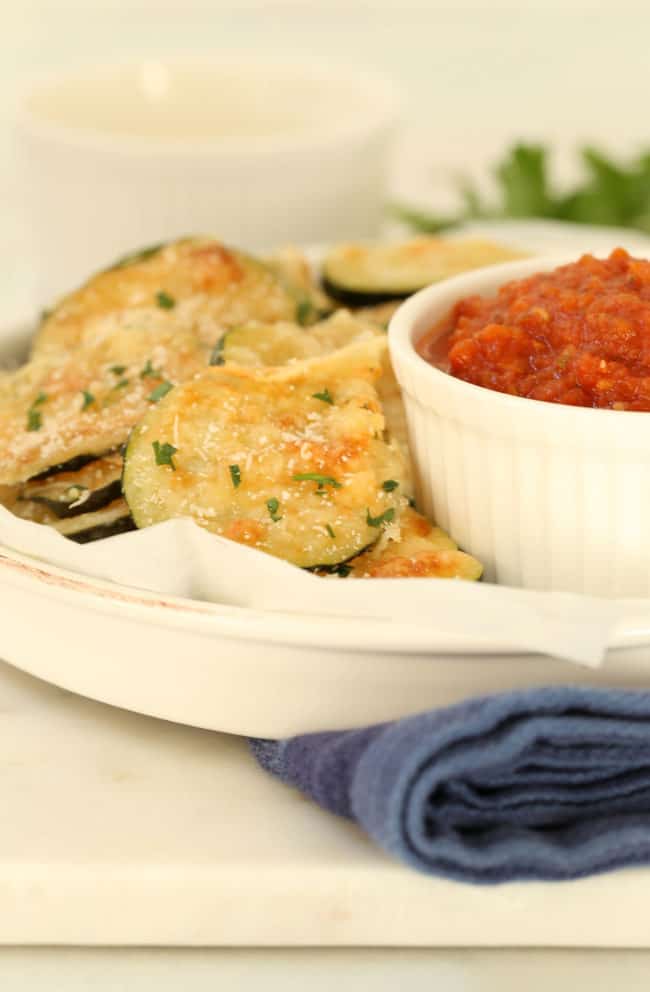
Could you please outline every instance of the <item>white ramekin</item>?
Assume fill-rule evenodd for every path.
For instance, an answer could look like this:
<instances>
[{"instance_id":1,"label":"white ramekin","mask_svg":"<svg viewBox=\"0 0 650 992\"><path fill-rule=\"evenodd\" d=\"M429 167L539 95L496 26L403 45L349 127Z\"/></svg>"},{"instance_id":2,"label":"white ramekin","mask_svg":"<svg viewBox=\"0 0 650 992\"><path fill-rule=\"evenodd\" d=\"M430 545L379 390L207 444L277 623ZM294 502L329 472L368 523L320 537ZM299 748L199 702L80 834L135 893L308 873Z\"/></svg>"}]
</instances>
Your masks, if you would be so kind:
<instances>
[{"instance_id":1,"label":"white ramekin","mask_svg":"<svg viewBox=\"0 0 650 992\"><path fill-rule=\"evenodd\" d=\"M428 364L416 353L415 344L460 299L473 294L493 294L501 284L572 261L576 258L535 258L470 272L422 290L400 306L389 326L389 343L394 368L403 391L422 508L454 536L462 547L484 561L486 578L506 585L614 596L650 596L650 413L579 408L515 397L464 382Z\"/></svg>"},{"instance_id":2,"label":"white ramekin","mask_svg":"<svg viewBox=\"0 0 650 992\"><path fill-rule=\"evenodd\" d=\"M54 76L32 85L22 101L17 117L21 177L32 236L32 261L39 304L69 289L95 269L142 246L189 233L211 233L246 249L265 250L290 242L321 242L333 239L376 236L381 221L390 148L397 117L397 97L391 82L368 73L310 62L247 57L207 59L181 58L113 65Z\"/></svg>"}]
</instances>

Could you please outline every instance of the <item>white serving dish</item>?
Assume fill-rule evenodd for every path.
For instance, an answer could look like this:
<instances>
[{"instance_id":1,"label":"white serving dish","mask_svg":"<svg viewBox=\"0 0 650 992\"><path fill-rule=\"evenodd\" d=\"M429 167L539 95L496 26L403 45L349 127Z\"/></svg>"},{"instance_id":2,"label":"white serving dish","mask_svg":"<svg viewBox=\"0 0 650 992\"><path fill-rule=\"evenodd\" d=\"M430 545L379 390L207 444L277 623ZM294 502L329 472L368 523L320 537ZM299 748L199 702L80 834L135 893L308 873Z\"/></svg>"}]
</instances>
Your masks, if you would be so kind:
<instances>
[{"instance_id":1,"label":"white serving dish","mask_svg":"<svg viewBox=\"0 0 650 992\"><path fill-rule=\"evenodd\" d=\"M486 693L518 687L566 683L650 688L650 617L629 621L619 628L604 666L591 670L539 655L524 655L509 648L506 631L502 643L481 641L469 631L464 638L437 637L430 629L374 620L287 614L223 606L146 592L79 576L3 549L0 553L0 587L1 593L0 656L25 671L77 693L124 708L178 722L238 734L277 737L300 732L352 727L391 719Z\"/></svg>"},{"instance_id":2,"label":"white serving dish","mask_svg":"<svg viewBox=\"0 0 650 992\"><path fill-rule=\"evenodd\" d=\"M113 705L181 723L238 734L277 737L299 732L349 727L391 719L483 693L544 684L587 684L650 689L650 601L647 615L632 615L616 630L604 665L598 669L585 668L541 655L523 654L508 643L507 629L499 641L480 639L469 627L462 637L448 638L426 628L369 619L336 618L252 610L154 594L74 574L0 547L0 656L18 668L70 690ZM0 364L25 352L26 323L0 329ZM539 238L535 224L508 225L508 240L523 250L535 251ZM547 243L554 231L567 250L585 251L590 231L569 232L560 224L547 226ZM600 233L603 251L622 241L633 251L650 244L640 236ZM480 234L500 238L500 226L495 224Z\"/></svg>"},{"instance_id":3,"label":"white serving dish","mask_svg":"<svg viewBox=\"0 0 650 992\"><path fill-rule=\"evenodd\" d=\"M382 219L388 157L397 117L397 100L393 84L380 76L313 61L235 57L158 59L65 72L33 85L22 102L17 118L21 177L31 236L30 256L39 307L84 279L87 273L124 254L124 245L141 246L193 233L209 232L252 250L267 250L284 243L377 236Z\"/></svg>"},{"instance_id":4,"label":"white serving dish","mask_svg":"<svg viewBox=\"0 0 650 992\"><path fill-rule=\"evenodd\" d=\"M395 314L389 330L391 358L403 392L422 508L485 564L485 578L503 585L613 597L648 597L650 590L650 413L580 408L512 396L467 383L429 365L414 349L419 339L448 313L459 299L477 294L491 295L502 285L574 260L576 255L528 259L467 273L428 288L410 298Z\"/></svg>"}]
</instances>

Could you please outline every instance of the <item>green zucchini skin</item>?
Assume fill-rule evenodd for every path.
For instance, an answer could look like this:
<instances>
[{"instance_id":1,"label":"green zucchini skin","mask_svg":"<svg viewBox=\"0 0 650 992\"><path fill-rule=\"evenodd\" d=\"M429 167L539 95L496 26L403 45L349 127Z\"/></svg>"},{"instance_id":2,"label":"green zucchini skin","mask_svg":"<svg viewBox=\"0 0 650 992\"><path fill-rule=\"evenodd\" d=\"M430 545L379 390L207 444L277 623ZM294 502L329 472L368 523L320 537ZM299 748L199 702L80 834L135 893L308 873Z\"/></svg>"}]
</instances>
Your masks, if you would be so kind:
<instances>
[{"instance_id":1,"label":"green zucchini skin","mask_svg":"<svg viewBox=\"0 0 650 992\"><path fill-rule=\"evenodd\" d=\"M323 288L336 299L352 307L377 305L406 298L424 287L465 271L512 259L521 255L504 245L478 239L448 240L425 236L401 242L389 243L351 243L335 245L322 262Z\"/></svg>"},{"instance_id":2,"label":"green zucchini skin","mask_svg":"<svg viewBox=\"0 0 650 992\"><path fill-rule=\"evenodd\" d=\"M91 527L73 534L65 535L71 540L77 543L82 544L90 543L110 537L136 530L136 526L130 513L109 524Z\"/></svg>"},{"instance_id":3,"label":"green zucchini skin","mask_svg":"<svg viewBox=\"0 0 650 992\"><path fill-rule=\"evenodd\" d=\"M64 471L56 474L48 473L47 477L39 480L33 478L23 485L18 499L22 503L45 507L50 512L59 520L68 520L101 510L121 497L121 475L123 464L123 457L119 451L112 451L100 458L91 461L73 471Z\"/></svg>"},{"instance_id":4,"label":"green zucchini skin","mask_svg":"<svg viewBox=\"0 0 650 992\"><path fill-rule=\"evenodd\" d=\"M56 521L50 525L65 537L78 543L87 543L135 529L135 525L126 502L120 498L102 509L64 520Z\"/></svg>"},{"instance_id":5,"label":"green zucchini skin","mask_svg":"<svg viewBox=\"0 0 650 992\"><path fill-rule=\"evenodd\" d=\"M70 503L63 500L56 500L43 495L30 495L30 500L46 507L50 510L60 519L68 519L101 509L121 496L121 481L118 479L99 489L92 491L88 498L77 505L71 505L78 502L77 498Z\"/></svg>"},{"instance_id":6,"label":"green zucchini skin","mask_svg":"<svg viewBox=\"0 0 650 992\"><path fill-rule=\"evenodd\" d=\"M45 480L54 475L65 472L75 472L102 457L104 455L84 454L75 457L67 461L53 465L38 474L31 477L29 481L36 481Z\"/></svg>"},{"instance_id":7,"label":"green zucchini skin","mask_svg":"<svg viewBox=\"0 0 650 992\"><path fill-rule=\"evenodd\" d=\"M328 296L347 307L354 308L370 306L408 298L416 290L411 290L400 293L396 292L366 291L359 289L352 289L339 285L325 274L322 278L322 287Z\"/></svg>"}]
</instances>

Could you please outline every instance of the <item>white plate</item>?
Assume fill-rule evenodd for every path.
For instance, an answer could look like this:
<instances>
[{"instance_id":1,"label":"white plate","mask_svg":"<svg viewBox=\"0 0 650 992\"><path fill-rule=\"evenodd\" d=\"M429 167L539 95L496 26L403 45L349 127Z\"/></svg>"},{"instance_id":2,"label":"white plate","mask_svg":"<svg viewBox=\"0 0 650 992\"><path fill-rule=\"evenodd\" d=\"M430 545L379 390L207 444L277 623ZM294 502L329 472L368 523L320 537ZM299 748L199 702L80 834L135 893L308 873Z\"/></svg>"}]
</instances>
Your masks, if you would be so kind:
<instances>
[{"instance_id":1,"label":"white plate","mask_svg":"<svg viewBox=\"0 0 650 992\"><path fill-rule=\"evenodd\" d=\"M153 594L76 575L0 547L0 586L1 592L0 655L15 666L65 688L114 705L174 721L239 734L274 737L305 731L348 727L390 719L474 695L516 687L564 683L650 688L650 622L632 619L617 631L605 664L598 670L585 669L543 656L512 653L505 642L492 644L474 637L470 629L462 639L436 638L421 628L375 620L333 618L254 611ZM558 236L565 251L587 249L588 234L558 227ZM1 334L0 360L16 353L24 334L14 327ZM535 250L534 233L521 224L515 239L509 224L509 241ZM643 244L642 236L630 236L625 243L638 250ZM488 233L499 236L498 225Z\"/></svg>"}]
</instances>

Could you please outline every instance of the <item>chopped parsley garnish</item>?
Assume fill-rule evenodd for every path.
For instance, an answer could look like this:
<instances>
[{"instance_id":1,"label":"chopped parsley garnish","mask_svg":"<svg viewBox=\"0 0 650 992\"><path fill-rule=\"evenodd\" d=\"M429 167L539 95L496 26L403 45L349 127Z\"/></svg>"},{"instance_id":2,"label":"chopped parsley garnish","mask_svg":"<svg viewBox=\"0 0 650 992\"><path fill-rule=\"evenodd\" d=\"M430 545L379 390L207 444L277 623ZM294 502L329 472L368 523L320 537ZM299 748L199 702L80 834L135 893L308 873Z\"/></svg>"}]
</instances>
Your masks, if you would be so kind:
<instances>
[{"instance_id":1,"label":"chopped parsley garnish","mask_svg":"<svg viewBox=\"0 0 650 992\"><path fill-rule=\"evenodd\" d=\"M298 303L296 311L296 320L302 327L309 323L314 312L314 307L312 303L309 299L303 299Z\"/></svg>"},{"instance_id":2,"label":"chopped parsley garnish","mask_svg":"<svg viewBox=\"0 0 650 992\"><path fill-rule=\"evenodd\" d=\"M368 526L377 528L392 521L395 515L395 509L391 507L375 518L371 515L369 509L367 509L366 522Z\"/></svg>"},{"instance_id":3,"label":"chopped parsley garnish","mask_svg":"<svg viewBox=\"0 0 650 992\"><path fill-rule=\"evenodd\" d=\"M82 391L83 400L81 410L85 410L91 405L95 402L95 398L93 394L86 390Z\"/></svg>"},{"instance_id":4,"label":"chopped parsley garnish","mask_svg":"<svg viewBox=\"0 0 650 992\"><path fill-rule=\"evenodd\" d=\"M338 489L338 488L342 488L342 484L332 477L316 473L302 473L298 474L294 474L292 478L295 481L313 481L317 483L318 487L317 491L323 492L326 486Z\"/></svg>"},{"instance_id":5,"label":"chopped parsley garnish","mask_svg":"<svg viewBox=\"0 0 650 992\"><path fill-rule=\"evenodd\" d=\"M234 488L238 488L241 483L241 471L239 465L235 464L229 466L229 469L232 482Z\"/></svg>"},{"instance_id":6,"label":"chopped parsley garnish","mask_svg":"<svg viewBox=\"0 0 650 992\"><path fill-rule=\"evenodd\" d=\"M332 539L335 539L335 533L333 529L329 523L327 525L326 523L326 528L327 532Z\"/></svg>"},{"instance_id":7,"label":"chopped parsley garnish","mask_svg":"<svg viewBox=\"0 0 650 992\"><path fill-rule=\"evenodd\" d=\"M223 356L223 352L225 339L225 334L215 345L212 351L209 362L209 366L220 366L225 364L225 360Z\"/></svg>"},{"instance_id":8,"label":"chopped parsley garnish","mask_svg":"<svg viewBox=\"0 0 650 992\"><path fill-rule=\"evenodd\" d=\"M27 431L37 431L41 429L42 423L42 418L41 413L36 409L32 408L28 411L27 422Z\"/></svg>"},{"instance_id":9,"label":"chopped parsley garnish","mask_svg":"<svg viewBox=\"0 0 650 992\"><path fill-rule=\"evenodd\" d=\"M156 295L156 301L159 307L163 309L173 309L177 301L172 296L163 290L161 290Z\"/></svg>"},{"instance_id":10,"label":"chopped parsley garnish","mask_svg":"<svg viewBox=\"0 0 650 992\"><path fill-rule=\"evenodd\" d=\"M154 452L156 464L161 466L168 465L175 471L175 466L173 460L173 456L177 451L179 449L168 443L159 444L161 443L155 440L152 444Z\"/></svg>"},{"instance_id":11,"label":"chopped parsley garnish","mask_svg":"<svg viewBox=\"0 0 650 992\"><path fill-rule=\"evenodd\" d=\"M325 403L332 404L334 403L333 399L328 389L326 388L321 392L319 392L312 394L312 397L320 400Z\"/></svg>"},{"instance_id":12,"label":"chopped parsley garnish","mask_svg":"<svg viewBox=\"0 0 650 992\"><path fill-rule=\"evenodd\" d=\"M277 498L274 497L267 500L266 505L268 509L271 519L275 522L279 521L282 517L278 515L279 503Z\"/></svg>"},{"instance_id":13,"label":"chopped parsley garnish","mask_svg":"<svg viewBox=\"0 0 650 992\"><path fill-rule=\"evenodd\" d=\"M399 482L391 479L387 479L382 484L382 489L387 492L391 492L395 490L399 486Z\"/></svg>"},{"instance_id":14,"label":"chopped parsley garnish","mask_svg":"<svg viewBox=\"0 0 650 992\"><path fill-rule=\"evenodd\" d=\"M117 376L121 376L126 370L126 365L114 365L110 367L110 371Z\"/></svg>"},{"instance_id":15,"label":"chopped parsley garnish","mask_svg":"<svg viewBox=\"0 0 650 992\"><path fill-rule=\"evenodd\" d=\"M123 378L115 384L114 389L118 389L125 388L129 383L129 379L127 378Z\"/></svg>"},{"instance_id":16,"label":"chopped parsley garnish","mask_svg":"<svg viewBox=\"0 0 650 992\"><path fill-rule=\"evenodd\" d=\"M342 578L346 578L351 573L352 569L349 565L343 563L336 566L332 569L332 574L335 574Z\"/></svg>"},{"instance_id":17,"label":"chopped parsley garnish","mask_svg":"<svg viewBox=\"0 0 650 992\"><path fill-rule=\"evenodd\" d=\"M42 414L37 408L47 401L47 394L41 391L34 400L27 414L27 431L37 431L41 429L42 425Z\"/></svg>"},{"instance_id":18,"label":"chopped parsley garnish","mask_svg":"<svg viewBox=\"0 0 650 992\"><path fill-rule=\"evenodd\" d=\"M148 399L151 402L156 403L166 395L173 388L173 384L168 381L164 381L159 385L149 394Z\"/></svg>"},{"instance_id":19,"label":"chopped parsley garnish","mask_svg":"<svg viewBox=\"0 0 650 992\"><path fill-rule=\"evenodd\" d=\"M140 373L140 378L155 377L159 377L160 374L159 371L154 368L152 363L149 358Z\"/></svg>"}]
</instances>

